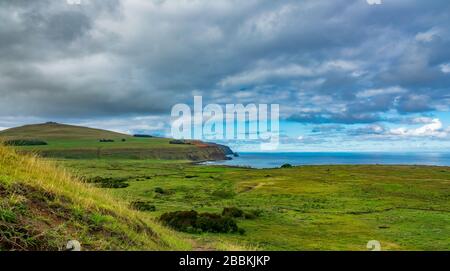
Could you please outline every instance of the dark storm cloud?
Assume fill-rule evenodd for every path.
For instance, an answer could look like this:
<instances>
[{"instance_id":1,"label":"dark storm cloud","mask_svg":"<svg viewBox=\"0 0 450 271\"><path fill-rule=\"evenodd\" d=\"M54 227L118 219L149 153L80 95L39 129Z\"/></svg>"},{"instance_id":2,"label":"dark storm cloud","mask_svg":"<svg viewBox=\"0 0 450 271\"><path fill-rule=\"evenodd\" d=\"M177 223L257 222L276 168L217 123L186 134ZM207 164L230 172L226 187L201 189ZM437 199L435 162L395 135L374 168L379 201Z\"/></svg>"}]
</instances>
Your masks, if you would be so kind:
<instances>
[{"instance_id":1,"label":"dark storm cloud","mask_svg":"<svg viewBox=\"0 0 450 271\"><path fill-rule=\"evenodd\" d=\"M384 1L382 5L368 5L365 0L339 0L273 1L269 0L163 1L118 0L114 1L82 0L82 5L68 5L65 0L30 1L10 1L0 2L0 115L77 117L122 116L134 114L169 114L172 104L192 101L192 94L203 94L205 102L249 102L280 103L283 117L294 121L310 123L339 123L343 124L368 123L394 120L383 115L387 112L405 114L447 109L449 100L450 70L444 67L450 63L450 47L449 20L450 4L447 0L425 1L414 0Z\"/></svg>"},{"instance_id":2,"label":"dark storm cloud","mask_svg":"<svg viewBox=\"0 0 450 271\"><path fill-rule=\"evenodd\" d=\"M432 110L431 103L431 99L429 96L423 95L408 95L410 96L406 96L402 97L399 101L398 110L401 113L410 113L423 112L430 111Z\"/></svg>"}]
</instances>

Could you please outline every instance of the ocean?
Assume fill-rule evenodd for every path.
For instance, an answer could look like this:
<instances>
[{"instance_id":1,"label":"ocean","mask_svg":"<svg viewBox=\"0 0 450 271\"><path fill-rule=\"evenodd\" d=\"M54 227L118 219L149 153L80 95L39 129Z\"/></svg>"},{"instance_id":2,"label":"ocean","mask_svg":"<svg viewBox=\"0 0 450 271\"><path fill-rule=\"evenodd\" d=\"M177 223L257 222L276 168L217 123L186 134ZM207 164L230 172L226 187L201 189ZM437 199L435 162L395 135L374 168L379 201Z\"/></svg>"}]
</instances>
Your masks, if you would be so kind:
<instances>
[{"instance_id":1,"label":"ocean","mask_svg":"<svg viewBox=\"0 0 450 271\"><path fill-rule=\"evenodd\" d=\"M239 157L235 157L231 160L207 162L205 164L236 166L259 168L274 168L279 167L284 164L299 165L373 165L377 164L384 165L422 165L445 166L450 166L450 153L351 153L325 152L315 153L309 152L307 153L239 153Z\"/></svg>"}]
</instances>

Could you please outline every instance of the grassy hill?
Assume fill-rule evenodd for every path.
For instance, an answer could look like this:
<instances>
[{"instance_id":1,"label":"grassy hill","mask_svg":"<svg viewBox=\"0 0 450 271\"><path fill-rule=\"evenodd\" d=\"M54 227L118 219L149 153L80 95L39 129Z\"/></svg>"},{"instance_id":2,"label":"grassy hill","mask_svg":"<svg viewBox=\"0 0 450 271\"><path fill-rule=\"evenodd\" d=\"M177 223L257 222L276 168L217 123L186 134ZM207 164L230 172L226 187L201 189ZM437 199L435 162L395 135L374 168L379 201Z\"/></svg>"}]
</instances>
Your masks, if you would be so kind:
<instances>
[{"instance_id":1,"label":"grassy hill","mask_svg":"<svg viewBox=\"0 0 450 271\"><path fill-rule=\"evenodd\" d=\"M98 129L54 123L43 123L45 124L28 125L16 128L5 130L0 132L0 137L4 140L31 139L45 141L47 145L29 146L22 146L18 148L21 151L38 153L42 156L47 157L85 159L95 158L144 159L185 160L195 161L216 160L225 159L227 151L225 146L216 145L193 141L193 144L171 144L171 139L165 138L142 138ZM110 140L110 142L101 142L102 139Z\"/></svg>"},{"instance_id":2,"label":"grassy hill","mask_svg":"<svg viewBox=\"0 0 450 271\"><path fill-rule=\"evenodd\" d=\"M128 204L112 196L106 191L92 187L75 178L49 161L39 159L34 156L19 154L11 148L0 146L0 250L63 250L68 240L74 239L80 241L84 250L178 250L191 249L190 243L181 239L177 235L161 226L145 214L129 209Z\"/></svg>"},{"instance_id":3,"label":"grassy hill","mask_svg":"<svg viewBox=\"0 0 450 271\"><path fill-rule=\"evenodd\" d=\"M51 122L47 123L29 125L8 129L0 132L0 137L11 138L27 138L47 140L58 139L70 139L74 140L91 139L100 139L104 138L113 139L132 138L128 135L104 130L85 127L62 124Z\"/></svg>"}]
</instances>

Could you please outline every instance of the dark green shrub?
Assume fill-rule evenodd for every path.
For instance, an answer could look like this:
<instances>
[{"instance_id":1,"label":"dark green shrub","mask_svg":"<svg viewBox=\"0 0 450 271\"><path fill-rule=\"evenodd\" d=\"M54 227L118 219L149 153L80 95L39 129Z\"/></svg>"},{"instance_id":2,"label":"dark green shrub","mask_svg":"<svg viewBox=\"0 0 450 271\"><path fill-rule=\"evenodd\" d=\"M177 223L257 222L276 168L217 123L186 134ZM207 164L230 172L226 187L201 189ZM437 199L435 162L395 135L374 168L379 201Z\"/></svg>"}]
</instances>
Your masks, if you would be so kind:
<instances>
[{"instance_id":1,"label":"dark green shrub","mask_svg":"<svg viewBox=\"0 0 450 271\"><path fill-rule=\"evenodd\" d=\"M125 188L129 186L129 184L124 182L111 181L108 181L100 183L100 187L105 188Z\"/></svg>"},{"instance_id":2,"label":"dark green shrub","mask_svg":"<svg viewBox=\"0 0 450 271\"><path fill-rule=\"evenodd\" d=\"M141 211L147 211L152 212L156 211L156 209L155 205L151 204L151 202L145 201L132 201L130 205L132 209L133 209Z\"/></svg>"},{"instance_id":3,"label":"dark green shrub","mask_svg":"<svg viewBox=\"0 0 450 271\"><path fill-rule=\"evenodd\" d=\"M245 212L244 217L246 219L255 219L261 216L262 215L262 211L260 210L250 210L252 211Z\"/></svg>"},{"instance_id":4,"label":"dark green shrub","mask_svg":"<svg viewBox=\"0 0 450 271\"><path fill-rule=\"evenodd\" d=\"M99 142L104 143L116 142L112 139L100 139Z\"/></svg>"},{"instance_id":5,"label":"dark green shrub","mask_svg":"<svg viewBox=\"0 0 450 271\"><path fill-rule=\"evenodd\" d=\"M166 225L178 231L191 232L195 227L198 215L199 214L195 211L178 211L174 212L171 212L162 214L160 218L160 222L161 221Z\"/></svg>"},{"instance_id":6,"label":"dark green shrub","mask_svg":"<svg viewBox=\"0 0 450 271\"><path fill-rule=\"evenodd\" d=\"M98 183L102 182L105 178L98 176L94 177L86 180L88 181L86 182L93 183Z\"/></svg>"},{"instance_id":7,"label":"dark green shrub","mask_svg":"<svg viewBox=\"0 0 450 271\"><path fill-rule=\"evenodd\" d=\"M235 207L227 207L223 209L222 215L224 216L236 218L244 217L244 211Z\"/></svg>"},{"instance_id":8,"label":"dark green shrub","mask_svg":"<svg viewBox=\"0 0 450 271\"><path fill-rule=\"evenodd\" d=\"M196 233L204 232L221 233L235 233L240 231L235 221L230 217L225 217L217 214L207 213L202 213L200 214L195 211L179 211L175 212L165 213L159 219L166 225L176 230L185 232Z\"/></svg>"},{"instance_id":9,"label":"dark green shrub","mask_svg":"<svg viewBox=\"0 0 450 271\"><path fill-rule=\"evenodd\" d=\"M235 218L254 219L255 219L261 215L262 211L258 210L244 211L236 207L227 207L223 209L222 216Z\"/></svg>"},{"instance_id":10,"label":"dark green shrub","mask_svg":"<svg viewBox=\"0 0 450 271\"><path fill-rule=\"evenodd\" d=\"M161 194L165 194L165 190L160 187L156 187L154 190L155 193Z\"/></svg>"},{"instance_id":11,"label":"dark green shrub","mask_svg":"<svg viewBox=\"0 0 450 271\"><path fill-rule=\"evenodd\" d=\"M148 176L135 176L134 179L135 177L135 181L144 181L152 179L152 177Z\"/></svg>"},{"instance_id":12,"label":"dark green shrub","mask_svg":"<svg viewBox=\"0 0 450 271\"><path fill-rule=\"evenodd\" d=\"M238 231L238 227L236 223L232 218L228 217L224 217L216 214L207 213L199 214L196 224L196 228L200 228L203 232L224 233L233 233Z\"/></svg>"},{"instance_id":13,"label":"dark green shrub","mask_svg":"<svg viewBox=\"0 0 450 271\"><path fill-rule=\"evenodd\" d=\"M294 167L290 164L285 164L280 167L282 168L292 168Z\"/></svg>"},{"instance_id":14,"label":"dark green shrub","mask_svg":"<svg viewBox=\"0 0 450 271\"><path fill-rule=\"evenodd\" d=\"M136 134L132 136L135 136L133 137L142 138L152 138L155 136L143 134Z\"/></svg>"},{"instance_id":15,"label":"dark green shrub","mask_svg":"<svg viewBox=\"0 0 450 271\"><path fill-rule=\"evenodd\" d=\"M184 177L188 179L200 177L196 175L187 175Z\"/></svg>"},{"instance_id":16,"label":"dark green shrub","mask_svg":"<svg viewBox=\"0 0 450 271\"><path fill-rule=\"evenodd\" d=\"M99 186L103 188L124 188L129 186L129 184L125 182L127 181L127 180L123 178L114 178L108 177L104 178L104 177L97 176L95 177L90 179L87 181L91 183L95 183Z\"/></svg>"},{"instance_id":17,"label":"dark green shrub","mask_svg":"<svg viewBox=\"0 0 450 271\"><path fill-rule=\"evenodd\" d=\"M172 140L168 142L170 143L168 144L172 144L185 145L191 145L192 143L188 141L184 140Z\"/></svg>"},{"instance_id":18,"label":"dark green shrub","mask_svg":"<svg viewBox=\"0 0 450 271\"><path fill-rule=\"evenodd\" d=\"M13 140L7 140L2 143L6 146L33 146L44 145L48 145L48 143L44 141L36 139L17 139Z\"/></svg>"}]
</instances>

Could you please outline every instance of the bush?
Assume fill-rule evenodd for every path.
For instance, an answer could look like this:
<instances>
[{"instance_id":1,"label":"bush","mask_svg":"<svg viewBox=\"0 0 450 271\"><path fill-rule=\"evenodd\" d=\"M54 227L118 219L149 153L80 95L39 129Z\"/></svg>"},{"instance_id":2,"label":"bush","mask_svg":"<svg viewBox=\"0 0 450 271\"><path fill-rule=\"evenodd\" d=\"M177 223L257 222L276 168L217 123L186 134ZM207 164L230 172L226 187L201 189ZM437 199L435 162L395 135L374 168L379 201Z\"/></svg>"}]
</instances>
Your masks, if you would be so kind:
<instances>
[{"instance_id":1,"label":"bush","mask_svg":"<svg viewBox=\"0 0 450 271\"><path fill-rule=\"evenodd\" d=\"M112 139L100 139L99 142L104 143L116 142Z\"/></svg>"},{"instance_id":2,"label":"bush","mask_svg":"<svg viewBox=\"0 0 450 271\"><path fill-rule=\"evenodd\" d=\"M262 215L262 211L260 210L251 210L253 211L245 212L244 217L246 219L256 219L256 218L261 216Z\"/></svg>"},{"instance_id":3,"label":"bush","mask_svg":"<svg viewBox=\"0 0 450 271\"><path fill-rule=\"evenodd\" d=\"M169 144L173 144L186 145L191 145L191 142L184 140L173 140L169 141Z\"/></svg>"},{"instance_id":4,"label":"bush","mask_svg":"<svg viewBox=\"0 0 450 271\"><path fill-rule=\"evenodd\" d=\"M129 184L125 182L128 180L121 178L114 178L108 177L106 178L98 176L88 180L88 182L92 183L96 183L99 186L103 188L124 188L129 186Z\"/></svg>"},{"instance_id":5,"label":"bush","mask_svg":"<svg viewBox=\"0 0 450 271\"><path fill-rule=\"evenodd\" d=\"M152 138L155 136L143 134L136 134L132 136L135 136L133 137L142 138Z\"/></svg>"},{"instance_id":6,"label":"bush","mask_svg":"<svg viewBox=\"0 0 450 271\"><path fill-rule=\"evenodd\" d=\"M15 140L8 140L4 142L4 145L9 146L33 146L44 145L48 145L48 143L44 141L35 139L17 139Z\"/></svg>"},{"instance_id":7,"label":"bush","mask_svg":"<svg viewBox=\"0 0 450 271\"><path fill-rule=\"evenodd\" d=\"M124 182L120 182L112 180L113 181L106 181L101 183L100 186L100 187L105 188L125 188L129 186L129 184Z\"/></svg>"},{"instance_id":8,"label":"bush","mask_svg":"<svg viewBox=\"0 0 450 271\"><path fill-rule=\"evenodd\" d=\"M166 225L176 230L181 231L188 232L192 232L192 230L196 224L198 213L195 211L177 211L175 212L171 212L162 214L160 218L160 222L161 221Z\"/></svg>"},{"instance_id":9,"label":"bush","mask_svg":"<svg viewBox=\"0 0 450 271\"><path fill-rule=\"evenodd\" d=\"M225 217L217 214L207 213L200 213L200 214L195 211L177 211L175 212L164 213L160 218L160 222L161 221L166 225L176 230L185 232L196 233L204 232L221 233L240 233L244 231L239 229L235 221L230 217Z\"/></svg>"},{"instance_id":10,"label":"bush","mask_svg":"<svg viewBox=\"0 0 450 271\"><path fill-rule=\"evenodd\" d=\"M254 219L255 219L261 215L261 211L260 210L244 211L236 207L227 207L223 209L222 216L235 218Z\"/></svg>"},{"instance_id":11,"label":"bush","mask_svg":"<svg viewBox=\"0 0 450 271\"><path fill-rule=\"evenodd\" d=\"M165 194L166 193L164 189L160 187L156 187L154 190L155 193L161 194Z\"/></svg>"},{"instance_id":12,"label":"bush","mask_svg":"<svg viewBox=\"0 0 450 271\"><path fill-rule=\"evenodd\" d=\"M280 167L282 168L292 168L294 167L290 164L285 164Z\"/></svg>"},{"instance_id":13,"label":"bush","mask_svg":"<svg viewBox=\"0 0 450 271\"><path fill-rule=\"evenodd\" d=\"M147 211L152 212L156 211L156 209L155 205L151 204L151 202L145 201L132 201L130 205L131 208L140 211Z\"/></svg>"},{"instance_id":14,"label":"bush","mask_svg":"<svg viewBox=\"0 0 450 271\"><path fill-rule=\"evenodd\" d=\"M196 228L200 228L203 232L224 233L233 233L238 231L238 227L236 223L232 218L228 217L224 217L216 214L207 213L199 214L196 224Z\"/></svg>"},{"instance_id":15,"label":"bush","mask_svg":"<svg viewBox=\"0 0 450 271\"><path fill-rule=\"evenodd\" d=\"M244 211L235 207L231 207L227 208L224 208L222 214L224 216L236 218L244 217Z\"/></svg>"}]
</instances>

